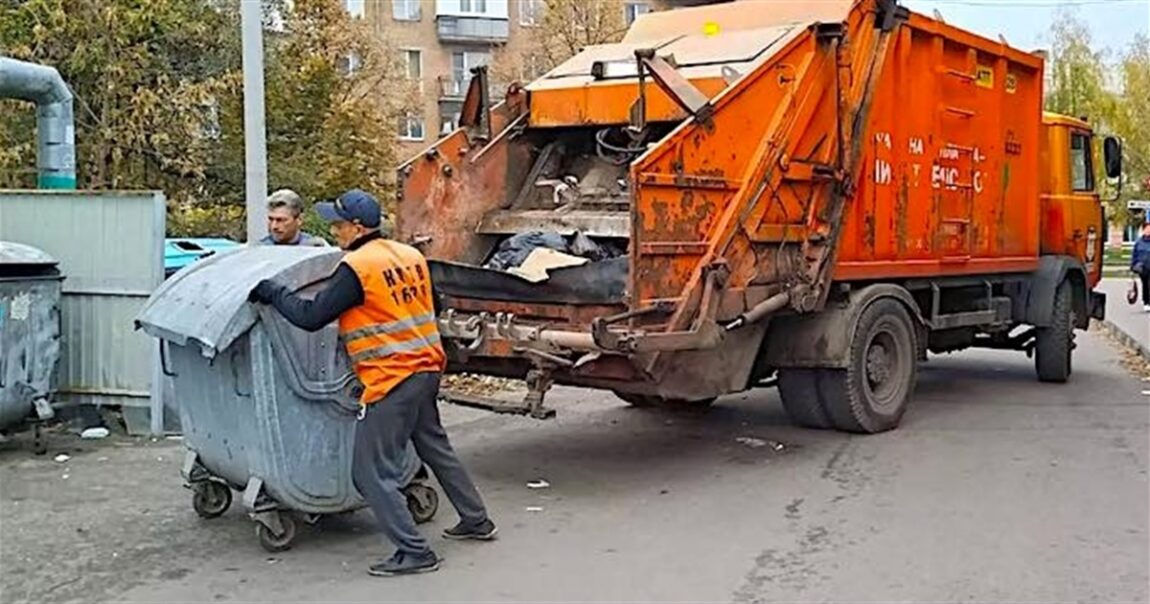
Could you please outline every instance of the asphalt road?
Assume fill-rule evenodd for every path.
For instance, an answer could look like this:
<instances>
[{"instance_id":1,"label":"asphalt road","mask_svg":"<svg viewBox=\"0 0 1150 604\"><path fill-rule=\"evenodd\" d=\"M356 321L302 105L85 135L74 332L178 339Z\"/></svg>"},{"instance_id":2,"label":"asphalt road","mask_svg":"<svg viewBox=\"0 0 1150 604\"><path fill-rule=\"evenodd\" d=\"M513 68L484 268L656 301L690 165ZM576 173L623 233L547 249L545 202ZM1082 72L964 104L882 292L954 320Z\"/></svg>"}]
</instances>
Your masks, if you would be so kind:
<instances>
[{"instance_id":1,"label":"asphalt road","mask_svg":"<svg viewBox=\"0 0 1150 604\"><path fill-rule=\"evenodd\" d=\"M1062 386L1037 384L1030 361L1019 353L971 352L933 359L922 368L915 404L898 431L866 438L790 427L772 389L721 399L709 413L689 414L630 409L601 393L562 389L553 396L560 417L548 422L453 411L450 431L501 527L500 540L489 544L434 542L446 561L439 573L396 579L369 578L364 567L385 551L364 511L349 518L325 520L301 536L294 550L271 557L260 549L239 505L217 521L198 520L178 477L181 443L106 442L77 451L75 441L56 440L55 449L71 448L73 459L61 464L17 450L0 452L0 601L18 601L665 601L1039 601L1146 602L1150 553L1147 464L1150 387L1120 363L1120 353L1098 335L1081 336L1072 383ZM455 520L447 504L428 530L437 532ZM528 490L527 481L547 479L550 489Z\"/></svg>"}]
</instances>

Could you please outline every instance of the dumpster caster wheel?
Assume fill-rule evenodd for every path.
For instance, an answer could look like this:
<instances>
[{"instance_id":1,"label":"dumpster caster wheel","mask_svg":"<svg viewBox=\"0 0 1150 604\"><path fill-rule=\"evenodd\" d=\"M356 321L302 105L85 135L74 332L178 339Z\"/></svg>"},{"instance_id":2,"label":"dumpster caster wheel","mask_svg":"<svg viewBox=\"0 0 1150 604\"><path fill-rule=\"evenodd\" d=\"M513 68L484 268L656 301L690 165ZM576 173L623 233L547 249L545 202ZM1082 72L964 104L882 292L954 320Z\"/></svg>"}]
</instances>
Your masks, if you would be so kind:
<instances>
[{"instance_id":1,"label":"dumpster caster wheel","mask_svg":"<svg viewBox=\"0 0 1150 604\"><path fill-rule=\"evenodd\" d=\"M288 514L280 514L279 519L283 532L278 536L273 533L272 529L265 525L257 522L255 526L255 531L261 547L271 553L276 553L285 551L289 549L296 535L297 528L294 518Z\"/></svg>"},{"instance_id":2,"label":"dumpster caster wheel","mask_svg":"<svg viewBox=\"0 0 1150 604\"><path fill-rule=\"evenodd\" d=\"M202 518L209 519L218 517L227 511L232 502L232 495L231 490L227 485L213 481L198 482L194 487L193 506L196 513Z\"/></svg>"},{"instance_id":3,"label":"dumpster caster wheel","mask_svg":"<svg viewBox=\"0 0 1150 604\"><path fill-rule=\"evenodd\" d=\"M437 493L434 488L420 484L413 484L404 489L408 508L417 524L422 524L431 521L437 512L439 502Z\"/></svg>"}]
</instances>

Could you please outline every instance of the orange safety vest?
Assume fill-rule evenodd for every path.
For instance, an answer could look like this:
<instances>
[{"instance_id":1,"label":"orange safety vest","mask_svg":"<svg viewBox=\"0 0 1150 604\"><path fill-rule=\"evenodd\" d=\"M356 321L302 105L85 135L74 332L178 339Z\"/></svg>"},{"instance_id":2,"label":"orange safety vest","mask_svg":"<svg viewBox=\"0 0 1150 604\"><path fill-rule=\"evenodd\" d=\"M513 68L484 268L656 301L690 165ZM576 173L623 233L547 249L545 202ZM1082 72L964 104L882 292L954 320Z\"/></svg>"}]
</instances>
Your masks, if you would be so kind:
<instances>
[{"instance_id":1,"label":"orange safety vest","mask_svg":"<svg viewBox=\"0 0 1150 604\"><path fill-rule=\"evenodd\" d=\"M394 241L376 239L347 254L343 260L358 276L364 293L364 303L346 311L339 317L339 332L355 371L364 388L360 403L365 405L379 401L406 378L415 373L442 371L446 365L446 356L441 344L434 310L429 268L423 255L414 248Z\"/></svg>"}]
</instances>

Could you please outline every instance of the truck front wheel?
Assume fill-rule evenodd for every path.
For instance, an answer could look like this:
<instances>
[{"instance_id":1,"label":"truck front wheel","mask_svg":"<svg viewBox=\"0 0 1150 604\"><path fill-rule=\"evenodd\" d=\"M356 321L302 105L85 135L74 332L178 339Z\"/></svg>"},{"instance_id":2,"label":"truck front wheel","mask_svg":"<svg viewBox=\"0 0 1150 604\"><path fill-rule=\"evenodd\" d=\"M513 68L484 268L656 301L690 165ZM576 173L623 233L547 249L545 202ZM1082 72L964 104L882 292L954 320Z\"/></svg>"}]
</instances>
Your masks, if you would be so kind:
<instances>
[{"instance_id":1,"label":"truck front wheel","mask_svg":"<svg viewBox=\"0 0 1150 604\"><path fill-rule=\"evenodd\" d=\"M1043 382L1062 383L1067 382L1072 370L1071 358L1073 347L1074 331L1074 321L1072 285L1069 280L1064 280L1057 288L1049 327L1041 327L1036 330L1035 351L1035 366L1039 380Z\"/></svg>"},{"instance_id":2,"label":"truck front wheel","mask_svg":"<svg viewBox=\"0 0 1150 604\"><path fill-rule=\"evenodd\" d=\"M848 367L844 369L824 369L819 371L818 390L825 411L836 428L843 431L862 433L877 433L897 427L913 395L917 372L917 348L915 326L910 315L901 302L890 298L882 298L871 303L860 317L851 340Z\"/></svg>"}]
</instances>

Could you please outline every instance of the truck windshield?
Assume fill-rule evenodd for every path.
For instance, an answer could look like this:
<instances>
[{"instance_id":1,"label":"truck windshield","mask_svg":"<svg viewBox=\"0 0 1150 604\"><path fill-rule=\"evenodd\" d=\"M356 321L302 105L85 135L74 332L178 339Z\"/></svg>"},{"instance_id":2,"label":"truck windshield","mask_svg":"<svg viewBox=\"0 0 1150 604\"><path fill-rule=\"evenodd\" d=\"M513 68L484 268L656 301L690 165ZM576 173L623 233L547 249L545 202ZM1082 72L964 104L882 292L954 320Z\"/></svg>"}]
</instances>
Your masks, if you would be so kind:
<instances>
[{"instance_id":1,"label":"truck windshield","mask_svg":"<svg viewBox=\"0 0 1150 604\"><path fill-rule=\"evenodd\" d=\"M1079 133L1071 133L1070 154L1071 186L1074 191L1094 191L1094 179L1092 161L1090 150L1090 136Z\"/></svg>"}]
</instances>

